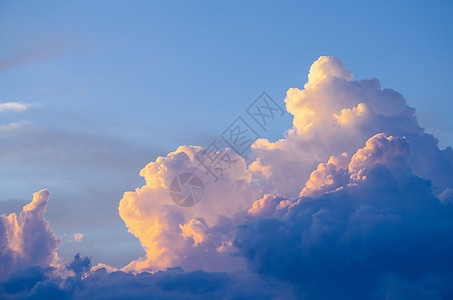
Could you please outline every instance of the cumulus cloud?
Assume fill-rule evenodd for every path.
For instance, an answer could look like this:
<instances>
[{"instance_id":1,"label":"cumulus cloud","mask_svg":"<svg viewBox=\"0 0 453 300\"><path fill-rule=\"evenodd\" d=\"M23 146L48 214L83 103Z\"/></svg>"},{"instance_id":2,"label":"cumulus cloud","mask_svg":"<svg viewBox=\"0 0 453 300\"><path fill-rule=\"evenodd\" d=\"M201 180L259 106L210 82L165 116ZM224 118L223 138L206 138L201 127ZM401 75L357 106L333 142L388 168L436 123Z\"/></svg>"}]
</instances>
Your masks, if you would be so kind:
<instances>
[{"instance_id":1,"label":"cumulus cloud","mask_svg":"<svg viewBox=\"0 0 453 300\"><path fill-rule=\"evenodd\" d=\"M286 213L286 209L292 204L291 200L286 199L283 197L270 194L265 194L262 198L254 202L252 206L248 211L249 218L265 218L269 217L274 216L277 211L281 211L281 213Z\"/></svg>"},{"instance_id":2,"label":"cumulus cloud","mask_svg":"<svg viewBox=\"0 0 453 300\"><path fill-rule=\"evenodd\" d=\"M180 266L188 270L202 269L212 271L222 271L243 268L242 260L227 251L234 237L234 224L239 224L242 220L251 204L259 195L259 189L251 185L252 177L243 158L230 150L225 150L224 155L229 155L231 162L229 168L217 182L202 169L198 167L195 155L200 155L201 148L183 146L164 157L160 157L154 162L149 163L139 174L145 178L146 185L135 191L125 193L119 205L119 212L129 231L139 239L146 252L146 256L130 263L124 270L137 272L149 270L154 271ZM193 173L203 180L204 188L203 197L199 203L192 207L179 207L170 199L169 188L172 181L178 174Z\"/></svg>"},{"instance_id":3,"label":"cumulus cloud","mask_svg":"<svg viewBox=\"0 0 453 300\"><path fill-rule=\"evenodd\" d=\"M3 102L5 103L0 103L0 113L11 111L15 112L19 112L24 111L30 107L30 104L23 103L19 102Z\"/></svg>"},{"instance_id":4,"label":"cumulus cloud","mask_svg":"<svg viewBox=\"0 0 453 300\"><path fill-rule=\"evenodd\" d=\"M0 217L0 259L1 263L0 270L0 277L3 278L9 274L12 270L30 265L37 265L48 266L57 261L57 255L55 251L60 243L60 239L55 236L50 228L49 223L44 216L48 202L49 197L49 193L46 189L38 192L33 195L33 201L24 206L18 217L15 212L7 216L2 214Z\"/></svg>"},{"instance_id":5,"label":"cumulus cloud","mask_svg":"<svg viewBox=\"0 0 453 300\"><path fill-rule=\"evenodd\" d=\"M360 149L351 158L345 153L338 157L331 156L328 162L319 164L318 168L311 175L305 186L301 191L300 196L317 196L343 187L349 184L356 184L365 180L370 169L378 164L384 166L394 174L397 174L410 172L407 167L406 162L409 155L409 146L405 138L386 137L382 132L369 139L366 143L366 147Z\"/></svg>"},{"instance_id":6,"label":"cumulus cloud","mask_svg":"<svg viewBox=\"0 0 453 300\"><path fill-rule=\"evenodd\" d=\"M266 218L256 218L240 226L235 243L243 256L247 258L249 267L257 273L287 281L297 286L309 299L345 298L376 299L397 299L411 295L423 295L422 299L445 299L452 295L453 290L445 280L453 277L453 260L450 254L453 250L453 239L450 233L453 229L453 206L435 197L435 190L431 183L412 174L406 163L409 155L409 144L405 138L386 137L383 133L368 139L365 147L360 149L349 159L347 153L338 158L331 157L328 163L323 163L313 172L301 193L302 197L290 205L286 213L282 215L278 207L285 199L280 198L271 206L265 206L260 199L252 206L266 212ZM258 209L251 209L249 213L256 215Z\"/></svg>"},{"instance_id":7,"label":"cumulus cloud","mask_svg":"<svg viewBox=\"0 0 453 300\"><path fill-rule=\"evenodd\" d=\"M67 265L67 269L73 272L79 278L86 273L91 270L91 259L88 257L81 257L79 253L78 253L74 256L74 260L71 263Z\"/></svg>"},{"instance_id":8,"label":"cumulus cloud","mask_svg":"<svg viewBox=\"0 0 453 300\"><path fill-rule=\"evenodd\" d=\"M437 274L427 266L432 263L435 270L448 273L451 269L449 258L445 257L450 241L440 240L434 247L436 253L423 262L422 254L429 249L420 246L421 241L446 234L451 226L452 208L446 206L450 198L449 188L453 185L453 153L451 148L439 150L436 139L417 124L414 110L407 105L402 95L390 89L381 89L378 79L354 81L352 72L346 70L342 61L332 57L321 57L312 66L304 89L290 89L285 100L288 111L294 115L293 125L284 138L274 143L261 138L252 147L251 162L249 166L238 156L241 168L237 169L220 184L208 188L214 192L193 209L183 210L172 204L165 190L173 177L182 172L195 172L193 153L200 148L183 146L165 158L161 157L140 172L147 182L142 188L125 194L120 204L120 214L131 232L139 238L147 253L146 257L133 262L123 270L129 271L158 270L181 265L191 270L198 268L213 271L212 262L222 261L231 266L231 257L217 256L225 252L247 260L249 268L261 275L287 281L302 295L325 297L331 283L341 296L375 296L381 293L388 295L402 292L394 285L390 287L389 282L396 282L429 293L431 287L422 282ZM420 282L410 277L411 263L416 266ZM445 286L437 286L436 295L450 292ZM345 282L347 280L364 283L359 289ZM220 203L229 205L213 210ZM357 270L358 277L352 274L350 270ZM419 248L415 253L410 247ZM239 181L244 187L237 188Z\"/></svg>"},{"instance_id":9,"label":"cumulus cloud","mask_svg":"<svg viewBox=\"0 0 453 300\"><path fill-rule=\"evenodd\" d=\"M453 151L451 147L443 150L438 149L438 141L418 125L414 109L408 106L403 96L392 89L382 89L378 79L353 80L353 74L346 69L342 61L334 57L323 57L313 63L308 76L308 80L303 89L293 88L289 89L285 100L287 111L294 116L293 127L287 133L285 138L273 143L265 139L258 140L253 146L251 170L255 175L268 183L264 191L290 196L298 196L302 183L307 181L310 173L321 162L325 162L332 156L339 157L343 153L353 153L359 148L373 135L383 133L389 136L406 137L412 146L408 163L416 175L431 180L440 188L453 187Z\"/></svg>"}]
</instances>

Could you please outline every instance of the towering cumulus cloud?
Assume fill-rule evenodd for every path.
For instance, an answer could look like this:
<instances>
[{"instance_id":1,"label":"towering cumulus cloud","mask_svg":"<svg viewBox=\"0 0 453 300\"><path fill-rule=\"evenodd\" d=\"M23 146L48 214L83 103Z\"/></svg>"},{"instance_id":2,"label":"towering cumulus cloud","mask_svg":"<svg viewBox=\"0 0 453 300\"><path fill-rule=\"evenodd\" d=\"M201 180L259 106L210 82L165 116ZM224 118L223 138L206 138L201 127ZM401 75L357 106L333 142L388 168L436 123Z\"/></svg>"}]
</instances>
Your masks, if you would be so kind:
<instances>
[{"instance_id":1,"label":"towering cumulus cloud","mask_svg":"<svg viewBox=\"0 0 453 300\"><path fill-rule=\"evenodd\" d=\"M453 148L439 149L437 140L418 125L414 109L409 107L401 94L389 89L381 89L378 79L356 80L340 59L322 56L312 65L304 89L289 88L285 101L288 112L294 116L293 125L282 139L274 143L264 139L255 141L248 161L226 149L232 160L231 166L216 183L198 167L195 155L202 153L198 146L181 146L175 151L148 164L140 173L146 182L141 188L124 193L119 205L119 213L130 233L138 238L146 253L120 270L103 264L91 268L90 259L79 255L66 268L70 274L63 278L48 272L58 241L50 231L43 215L48 193L42 190L17 218L14 214L1 217L2 274L9 274L12 270L32 264L41 266L14 271L0 288L0 296L13 297L17 295L39 298L101 298L218 299L245 298L274 299L453 299L453 174ZM175 177L185 173L197 174L204 183L203 200L191 207L179 207L171 200L169 190Z\"/></svg>"},{"instance_id":2,"label":"towering cumulus cloud","mask_svg":"<svg viewBox=\"0 0 453 300\"><path fill-rule=\"evenodd\" d=\"M0 276L4 279L12 270L31 265L49 266L51 263L56 262L57 256L55 251L60 243L60 239L55 236L49 226L49 222L45 220L44 216L48 202L49 194L48 190L41 190L33 195L33 201L25 206L24 206L18 217L14 212L7 216L3 215L0 216Z\"/></svg>"},{"instance_id":3,"label":"towering cumulus cloud","mask_svg":"<svg viewBox=\"0 0 453 300\"><path fill-rule=\"evenodd\" d=\"M294 115L293 128L288 131L286 138L273 143L266 140L259 140L253 146L253 169L257 175L265 178L269 184L265 189L269 192L275 192L292 196L297 196L311 172L318 163L326 161L331 155L338 156L344 152L353 153L375 134L384 133L389 136L406 137L412 148L407 162L417 176L432 180L439 188L453 187L453 149L439 150L437 140L418 125L414 110L407 105L402 95L393 90L381 88L377 78L354 81L352 73L346 70L342 61L333 57L320 57L311 67L307 82L302 90L295 88L289 89L285 101L288 112Z\"/></svg>"}]
</instances>

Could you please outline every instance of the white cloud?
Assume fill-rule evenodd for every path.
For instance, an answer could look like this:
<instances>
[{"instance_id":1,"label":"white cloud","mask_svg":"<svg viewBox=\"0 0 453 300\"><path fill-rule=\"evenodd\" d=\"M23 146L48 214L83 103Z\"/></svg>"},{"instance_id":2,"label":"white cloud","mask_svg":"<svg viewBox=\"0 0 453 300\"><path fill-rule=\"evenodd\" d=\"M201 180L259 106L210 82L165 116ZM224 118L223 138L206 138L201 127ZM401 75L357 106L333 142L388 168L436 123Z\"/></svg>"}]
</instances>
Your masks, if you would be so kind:
<instances>
[{"instance_id":1,"label":"white cloud","mask_svg":"<svg viewBox=\"0 0 453 300\"><path fill-rule=\"evenodd\" d=\"M249 168L259 180L267 182L264 192L296 197L302 188L301 183L306 182L309 175L320 162L327 161L331 156L340 157L342 153L353 153L375 134L384 133L388 136L406 137L412 146L409 156L409 165L418 176L431 179L440 188L453 187L453 151L450 147L442 151L438 147L438 142L433 136L428 134L418 125L414 109L408 106L403 96L394 90L381 88L379 80L375 78L355 81L351 72L346 70L343 61L333 57L320 57L311 67L307 82L303 89L293 88L289 89L285 100L287 111L294 116L293 125L284 138L274 143L262 138L252 145L252 163Z\"/></svg>"},{"instance_id":2,"label":"white cloud","mask_svg":"<svg viewBox=\"0 0 453 300\"><path fill-rule=\"evenodd\" d=\"M0 103L0 113L12 111L13 112L21 112L26 110L32 105L28 104L19 102L3 102L5 103Z\"/></svg>"}]
</instances>

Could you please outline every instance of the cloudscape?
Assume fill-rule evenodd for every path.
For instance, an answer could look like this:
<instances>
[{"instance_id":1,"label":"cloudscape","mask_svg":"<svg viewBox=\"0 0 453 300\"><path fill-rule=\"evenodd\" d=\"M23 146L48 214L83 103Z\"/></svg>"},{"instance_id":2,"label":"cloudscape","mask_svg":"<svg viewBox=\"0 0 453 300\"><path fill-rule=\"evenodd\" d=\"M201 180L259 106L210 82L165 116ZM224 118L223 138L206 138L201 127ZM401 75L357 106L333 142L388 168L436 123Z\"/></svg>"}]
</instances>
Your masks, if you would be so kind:
<instances>
[{"instance_id":1,"label":"cloudscape","mask_svg":"<svg viewBox=\"0 0 453 300\"><path fill-rule=\"evenodd\" d=\"M0 209L0 299L453 299L453 150L439 128L442 140L426 128L428 117L421 123L418 113L403 94L394 89L382 87L387 78L375 78L372 70L354 72L354 59L318 54L307 66L307 70L298 70L297 82L288 82L281 97L259 90L251 99L208 118L211 122L225 117L227 124L216 136L217 124L202 130L190 115L197 116L197 104L174 101L165 119L152 112L159 107L150 107L146 118L161 126L149 131L139 122L141 106L128 113L126 107L95 103L83 112L75 103L57 104L74 96L46 87L29 94L56 98L50 102L15 99L0 102L0 177L4 182ZM5 56L0 72L19 70L21 65L63 55L72 46L65 41L46 41L37 55L34 50L10 62L15 55ZM102 97L99 90L91 91L99 83L70 93ZM211 93L203 112L216 110L215 93ZM162 137L149 143L141 141L143 132ZM52 102L58 109L41 113ZM118 122L100 115L118 116ZM49 46L49 55L40 58ZM36 49L34 40L27 47ZM211 92L217 87L205 87Z\"/></svg>"},{"instance_id":2,"label":"cloudscape","mask_svg":"<svg viewBox=\"0 0 453 300\"><path fill-rule=\"evenodd\" d=\"M295 118L284 139L273 142L260 138L252 145L251 162L247 163L241 156L227 149L236 162L217 182L205 181L203 200L196 206L185 209L173 204L167 189L176 175L191 172L204 176L195 159L203 148L196 146L181 146L175 151L148 164L139 172L147 183L134 191L126 191L119 204L119 213L130 233L138 238L146 253L121 269L103 264L92 266L88 257L75 256L72 262L60 262L56 251L61 239L55 236L44 215L49 199L49 190L38 191L20 213L2 216L2 294L7 298L16 296L45 297L49 295L80 298L91 297L109 298L121 295L193 298L234 296L275 298L284 297L332 297L332 287L338 297L380 298L411 294L431 298L441 298L451 295L453 237L453 152L451 148L439 149L437 140L418 125L413 108L408 107L402 95L393 90L382 90L377 79L355 80L339 58L322 56L311 67L307 82L302 89L289 89L285 100L287 109ZM310 168L318 160L322 161L308 176Z\"/></svg>"}]
</instances>

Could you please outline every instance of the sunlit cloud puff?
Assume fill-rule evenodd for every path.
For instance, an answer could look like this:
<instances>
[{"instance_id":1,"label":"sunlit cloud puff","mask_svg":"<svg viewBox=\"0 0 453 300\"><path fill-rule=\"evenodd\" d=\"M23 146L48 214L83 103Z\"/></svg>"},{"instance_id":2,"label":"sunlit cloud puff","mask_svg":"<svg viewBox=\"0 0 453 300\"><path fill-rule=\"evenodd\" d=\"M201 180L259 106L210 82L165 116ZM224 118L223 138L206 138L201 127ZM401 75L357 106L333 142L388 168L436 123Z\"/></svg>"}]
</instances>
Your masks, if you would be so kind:
<instances>
[{"instance_id":1,"label":"sunlit cloud puff","mask_svg":"<svg viewBox=\"0 0 453 300\"><path fill-rule=\"evenodd\" d=\"M150 163L140 171L140 175L145 179L146 185L135 191L125 193L119 205L119 213L131 233L139 239L146 252L146 256L130 263L124 270L136 272L146 270L152 271L161 270L170 267L181 266L185 269L190 270L200 269L212 271L223 271L243 268L243 263L241 259L231 255L235 225L243 222L247 210L260 195L259 189L251 185L252 181L252 174L248 170L244 159L230 150L226 150L234 162L229 169L216 183L213 178L207 176L197 164L193 157L202 148L189 146L181 146L175 151ZM169 187L173 179L178 175L185 173L196 174L203 179L204 191L202 202L192 207L183 208L176 205L170 198Z\"/></svg>"},{"instance_id":2,"label":"sunlit cloud puff","mask_svg":"<svg viewBox=\"0 0 453 300\"><path fill-rule=\"evenodd\" d=\"M66 268L73 274L65 279L58 275L49 275L49 269L58 242L46 224L41 210L33 209L40 217L36 219L45 242L36 247L44 249L42 259L31 263L42 267L14 272L5 284L26 281L27 275L34 274L35 282L20 292L36 296L61 295L68 298L98 298L122 295L143 298L152 296L165 299L184 297L190 299L217 298L221 295L276 299L276 293L286 299L447 299L453 297L453 235L453 151L450 147L440 150L436 139L418 125L414 109L409 107L401 94L389 89L381 89L378 79L356 80L341 60L333 57L320 57L312 66L304 89L290 88L285 99L287 111L294 116L293 125L281 140L274 143L264 139L255 142L248 160L226 149L235 162L216 183L198 168L195 155L203 149L193 146L183 146L164 157L158 157L139 172L146 182L142 187L124 193L119 205L119 213L130 233L139 239L147 255L131 262L120 271L103 263L91 268L90 259L78 256ZM173 202L168 189L176 175L191 173L203 178L204 194L200 202L190 207L180 207ZM2 260L15 251L19 263L8 266L8 274L14 269L27 266L29 254L20 256L22 238L16 238L11 228L2 240L2 249L11 249L1 255ZM21 213L19 218L2 216L2 223L12 228L23 228Z\"/></svg>"},{"instance_id":3,"label":"sunlit cloud puff","mask_svg":"<svg viewBox=\"0 0 453 300\"><path fill-rule=\"evenodd\" d=\"M72 236L74 237L74 241L77 242L82 242L84 235L85 234L80 233L76 233Z\"/></svg>"},{"instance_id":4,"label":"sunlit cloud puff","mask_svg":"<svg viewBox=\"0 0 453 300\"><path fill-rule=\"evenodd\" d=\"M3 102L5 103L0 103L0 113L12 111L13 112L20 112L24 111L30 107L30 104L23 103L19 102Z\"/></svg>"}]
</instances>

